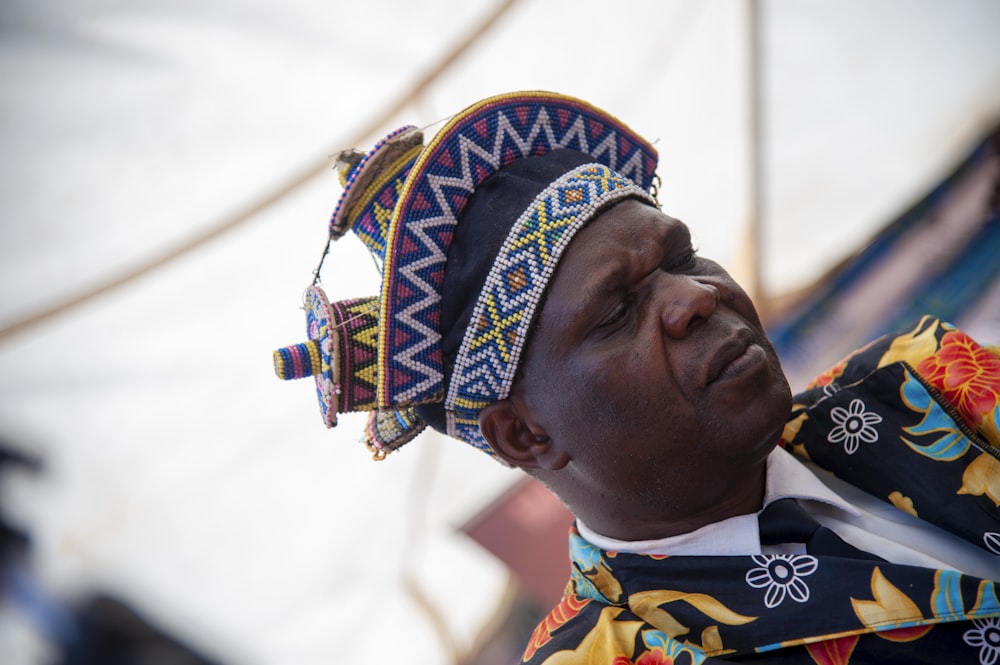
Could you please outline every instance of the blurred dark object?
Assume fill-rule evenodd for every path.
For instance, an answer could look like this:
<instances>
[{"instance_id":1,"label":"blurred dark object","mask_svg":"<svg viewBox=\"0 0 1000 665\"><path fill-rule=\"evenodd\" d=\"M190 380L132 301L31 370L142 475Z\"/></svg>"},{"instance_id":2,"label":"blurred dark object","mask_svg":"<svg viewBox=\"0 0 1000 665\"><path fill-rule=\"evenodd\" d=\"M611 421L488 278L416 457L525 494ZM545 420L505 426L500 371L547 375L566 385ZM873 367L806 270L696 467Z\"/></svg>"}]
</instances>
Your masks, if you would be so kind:
<instances>
[{"instance_id":1,"label":"blurred dark object","mask_svg":"<svg viewBox=\"0 0 1000 665\"><path fill-rule=\"evenodd\" d=\"M0 562L25 557L29 544L29 539L27 534L10 523L4 507L0 503ZM10 467L14 467L37 472L42 468L39 460L15 449L0 440L0 489L3 485L3 475ZM0 597L4 596L5 588L4 577L0 575Z\"/></svg>"},{"instance_id":2,"label":"blurred dark object","mask_svg":"<svg viewBox=\"0 0 1000 665\"><path fill-rule=\"evenodd\" d=\"M994 182L992 194L987 207L987 217L1000 217L1000 170L994 175ZM1000 127L997 127L988 139L993 151L994 155L1000 155Z\"/></svg>"},{"instance_id":3,"label":"blurred dark object","mask_svg":"<svg viewBox=\"0 0 1000 665\"><path fill-rule=\"evenodd\" d=\"M0 602L11 607L45 640L56 648L58 665L219 665L220 661L212 660L156 627L132 608L120 600L98 593L73 608L68 606L47 592L30 571L30 534L10 523L4 506L0 505ZM18 469L37 473L44 469L41 461L0 440L0 488L7 473Z\"/></svg>"},{"instance_id":4,"label":"blurred dark object","mask_svg":"<svg viewBox=\"0 0 1000 665\"><path fill-rule=\"evenodd\" d=\"M136 611L122 602L108 596L98 595L89 600L75 612L76 638L63 647L60 665L219 665L220 661L213 660L178 641L153 625Z\"/></svg>"}]
</instances>

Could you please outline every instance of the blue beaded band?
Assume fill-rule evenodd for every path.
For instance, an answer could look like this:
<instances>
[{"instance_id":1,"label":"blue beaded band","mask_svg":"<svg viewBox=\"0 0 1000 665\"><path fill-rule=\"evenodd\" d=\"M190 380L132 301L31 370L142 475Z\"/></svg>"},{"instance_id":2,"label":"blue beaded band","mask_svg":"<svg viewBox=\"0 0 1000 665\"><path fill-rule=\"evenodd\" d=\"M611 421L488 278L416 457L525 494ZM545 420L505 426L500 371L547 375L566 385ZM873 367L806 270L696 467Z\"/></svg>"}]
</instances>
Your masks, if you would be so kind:
<instances>
[{"instance_id":1,"label":"blue beaded band","mask_svg":"<svg viewBox=\"0 0 1000 665\"><path fill-rule=\"evenodd\" d=\"M563 175L541 192L515 222L497 256L478 299L457 355L445 403L448 434L493 455L493 451L479 429L478 415L485 406L508 396L530 328L549 282L564 251L576 233L603 210L624 198L637 198L655 206L653 198L634 182L601 164L591 163L576 168Z\"/></svg>"}]
</instances>

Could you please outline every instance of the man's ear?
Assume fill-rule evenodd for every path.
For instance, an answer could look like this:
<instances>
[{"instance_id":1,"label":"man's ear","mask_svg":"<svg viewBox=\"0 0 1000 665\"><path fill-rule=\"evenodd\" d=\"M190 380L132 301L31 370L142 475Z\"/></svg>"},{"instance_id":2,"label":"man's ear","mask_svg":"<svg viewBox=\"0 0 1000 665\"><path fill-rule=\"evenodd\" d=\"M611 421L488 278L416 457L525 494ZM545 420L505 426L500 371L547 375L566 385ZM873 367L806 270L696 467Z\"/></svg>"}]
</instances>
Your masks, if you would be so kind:
<instances>
[{"instance_id":1,"label":"man's ear","mask_svg":"<svg viewBox=\"0 0 1000 665\"><path fill-rule=\"evenodd\" d=\"M526 469L545 469L554 470L562 468L569 462L569 456L556 445L543 430L532 422L523 411L523 406L509 398L491 403L479 413L479 426L484 436L499 457L514 466Z\"/></svg>"}]
</instances>

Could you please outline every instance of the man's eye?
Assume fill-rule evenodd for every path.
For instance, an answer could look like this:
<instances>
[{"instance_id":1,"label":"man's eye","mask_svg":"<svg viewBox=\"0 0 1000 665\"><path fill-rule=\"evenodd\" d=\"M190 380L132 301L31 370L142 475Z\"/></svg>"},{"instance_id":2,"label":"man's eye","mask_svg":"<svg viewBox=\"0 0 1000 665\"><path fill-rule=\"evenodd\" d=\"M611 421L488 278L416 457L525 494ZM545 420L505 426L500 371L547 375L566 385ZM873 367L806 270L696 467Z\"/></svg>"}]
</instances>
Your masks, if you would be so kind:
<instances>
[{"instance_id":1,"label":"man's eye","mask_svg":"<svg viewBox=\"0 0 1000 665\"><path fill-rule=\"evenodd\" d=\"M601 323L601 328L609 328L614 326L627 318L633 303L633 299L631 296L619 302L609 315Z\"/></svg>"},{"instance_id":2,"label":"man's eye","mask_svg":"<svg viewBox=\"0 0 1000 665\"><path fill-rule=\"evenodd\" d=\"M681 271L693 268L697 260L697 250L692 248L682 254L665 261L663 265L663 270L668 271Z\"/></svg>"}]
</instances>

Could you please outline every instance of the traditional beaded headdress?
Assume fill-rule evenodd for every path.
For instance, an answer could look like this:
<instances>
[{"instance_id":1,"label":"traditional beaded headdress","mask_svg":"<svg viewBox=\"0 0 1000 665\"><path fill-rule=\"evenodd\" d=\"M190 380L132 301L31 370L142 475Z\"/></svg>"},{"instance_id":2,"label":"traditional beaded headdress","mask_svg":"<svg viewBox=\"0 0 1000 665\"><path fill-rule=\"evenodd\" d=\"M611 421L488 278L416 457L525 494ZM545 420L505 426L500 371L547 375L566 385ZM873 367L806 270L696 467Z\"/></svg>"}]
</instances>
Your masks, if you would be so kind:
<instances>
[{"instance_id":1,"label":"traditional beaded headdress","mask_svg":"<svg viewBox=\"0 0 1000 665\"><path fill-rule=\"evenodd\" d=\"M330 305L315 282L306 293L307 329L310 341L274 352L275 368L281 378L315 377L325 424L336 425L336 412L371 410L365 441L380 456L410 440L428 423L493 455L478 426L478 414L487 404L507 397L532 323L560 257L575 233L604 209L629 196L656 204L650 195L657 159L656 149L615 118L580 100L548 92L519 92L493 97L474 104L449 120L425 147L419 130L408 126L386 136L366 155L352 152L341 155L345 190L330 222L331 239L353 229L383 266L380 296Z\"/></svg>"}]
</instances>

